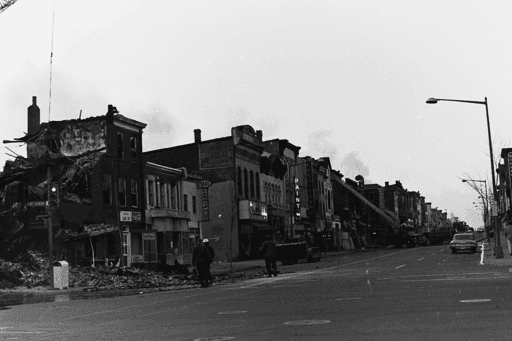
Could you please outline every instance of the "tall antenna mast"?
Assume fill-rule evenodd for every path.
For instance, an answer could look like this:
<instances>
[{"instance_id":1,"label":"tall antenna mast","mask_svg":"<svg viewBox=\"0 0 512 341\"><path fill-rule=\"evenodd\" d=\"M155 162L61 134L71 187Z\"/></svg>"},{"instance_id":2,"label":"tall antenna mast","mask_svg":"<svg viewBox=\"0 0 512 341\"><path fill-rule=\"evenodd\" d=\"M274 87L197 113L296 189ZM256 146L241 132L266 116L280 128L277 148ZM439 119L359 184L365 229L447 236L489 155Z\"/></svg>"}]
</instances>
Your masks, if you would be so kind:
<instances>
[{"instance_id":1,"label":"tall antenna mast","mask_svg":"<svg viewBox=\"0 0 512 341\"><path fill-rule=\"evenodd\" d=\"M55 8L55 4L56 0L54 0L54 4L52 22L52 30L51 47L50 66L50 80L49 99L49 106L48 119L48 123L50 122L51 104L51 96L52 76L52 70L53 50L53 46L54 30L54 26Z\"/></svg>"}]
</instances>

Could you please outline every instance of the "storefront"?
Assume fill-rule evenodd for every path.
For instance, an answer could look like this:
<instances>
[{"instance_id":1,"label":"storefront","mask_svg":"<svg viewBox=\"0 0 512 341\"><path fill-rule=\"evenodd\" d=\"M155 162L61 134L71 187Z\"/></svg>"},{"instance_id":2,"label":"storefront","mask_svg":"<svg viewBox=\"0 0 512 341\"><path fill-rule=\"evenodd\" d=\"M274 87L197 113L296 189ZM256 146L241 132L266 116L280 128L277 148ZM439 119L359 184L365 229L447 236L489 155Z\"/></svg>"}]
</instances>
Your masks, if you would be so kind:
<instances>
[{"instance_id":1,"label":"storefront","mask_svg":"<svg viewBox=\"0 0 512 341\"><path fill-rule=\"evenodd\" d=\"M279 230L270 225L268 221L268 208L266 204L258 201L248 200L241 200L239 203L239 228L240 248L239 253L241 258L258 258L261 256L258 252L259 248L264 241L266 235L270 235Z\"/></svg>"}]
</instances>

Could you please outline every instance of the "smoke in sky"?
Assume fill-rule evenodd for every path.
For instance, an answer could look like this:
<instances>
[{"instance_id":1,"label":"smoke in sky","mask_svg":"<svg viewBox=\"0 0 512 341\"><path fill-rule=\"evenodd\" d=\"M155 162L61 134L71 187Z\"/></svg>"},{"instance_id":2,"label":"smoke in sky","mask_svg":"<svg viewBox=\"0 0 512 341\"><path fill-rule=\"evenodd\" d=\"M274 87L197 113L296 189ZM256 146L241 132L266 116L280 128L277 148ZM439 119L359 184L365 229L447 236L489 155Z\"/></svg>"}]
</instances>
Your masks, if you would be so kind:
<instances>
[{"instance_id":1,"label":"smoke in sky","mask_svg":"<svg viewBox=\"0 0 512 341\"><path fill-rule=\"evenodd\" d=\"M355 176L359 175L363 176L366 180L370 173L368 168L360 158L358 151L353 151L343 156L341 164L341 171L346 177L351 178L355 178ZM365 181L368 183L370 181Z\"/></svg>"}]
</instances>

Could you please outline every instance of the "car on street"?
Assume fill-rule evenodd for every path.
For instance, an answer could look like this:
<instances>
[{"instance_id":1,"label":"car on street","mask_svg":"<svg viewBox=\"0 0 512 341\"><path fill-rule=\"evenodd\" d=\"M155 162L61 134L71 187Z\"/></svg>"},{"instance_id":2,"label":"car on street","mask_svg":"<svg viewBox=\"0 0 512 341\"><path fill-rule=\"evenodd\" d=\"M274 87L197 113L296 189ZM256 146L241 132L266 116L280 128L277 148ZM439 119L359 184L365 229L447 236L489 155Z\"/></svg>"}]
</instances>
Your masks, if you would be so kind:
<instances>
[{"instance_id":1,"label":"car on street","mask_svg":"<svg viewBox=\"0 0 512 341\"><path fill-rule=\"evenodd\" d=\"M449 246L452 253L456 253L458 251L469 251L476 254L477 248L477 243L473 233L459 233L454 235L452 240Z\"/></svg>"},{"instance_id":2,"label":"car on street","mask_svg":"<svg viewBox=\"0 0 512 341\"><path fill-rule=\"evenodd\" d=\"M476 230L477 233L484 233L485 231L484 227L478 227Z\"/></svg>"}]
</instances>

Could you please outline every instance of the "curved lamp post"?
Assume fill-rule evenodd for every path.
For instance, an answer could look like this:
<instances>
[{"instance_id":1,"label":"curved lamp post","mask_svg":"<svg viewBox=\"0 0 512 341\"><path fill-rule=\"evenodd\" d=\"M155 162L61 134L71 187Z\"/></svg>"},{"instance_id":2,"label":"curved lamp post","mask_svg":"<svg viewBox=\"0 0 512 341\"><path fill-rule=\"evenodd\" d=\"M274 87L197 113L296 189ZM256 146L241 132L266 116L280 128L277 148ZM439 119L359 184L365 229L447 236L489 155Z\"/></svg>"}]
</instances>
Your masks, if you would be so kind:
<instances>
[{"instance_id":1,"label":"curved lamp post","mask_svg":"<svg viewBox=\"0 0 512 341\"><path fill-rule=\"evenodd\" d=\"M490 156L491 168L492 181L493 191L493 198L496 203L498 200L498 196L495 178L495 171L493 159L493 153L491 135L489 115L488 108L487 97L485 97L484 101L480 101L460 100L450 99L430 98L425 102L428 104L435 104L441 101L445 101L466 103L477 104L481 104L485 105L487 122L487 126L489 143ZM498 219L495 218L494 225L495 235L495 239L496 244L495 247L495 258L503 258L503 251L501 246L500 237L499 224Z\"/></svg>"}]
</instances>

